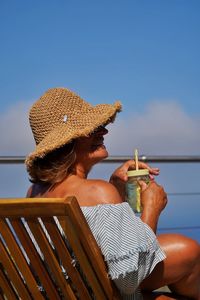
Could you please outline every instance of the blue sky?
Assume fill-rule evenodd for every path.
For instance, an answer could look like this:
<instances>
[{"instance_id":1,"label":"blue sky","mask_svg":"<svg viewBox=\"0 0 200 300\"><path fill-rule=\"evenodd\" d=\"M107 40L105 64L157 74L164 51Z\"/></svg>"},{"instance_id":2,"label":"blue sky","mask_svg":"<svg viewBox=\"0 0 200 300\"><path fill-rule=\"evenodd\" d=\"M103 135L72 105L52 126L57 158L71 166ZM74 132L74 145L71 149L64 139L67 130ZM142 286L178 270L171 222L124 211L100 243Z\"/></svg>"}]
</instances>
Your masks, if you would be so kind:
<instances>
[{"instance_id":1,"label":"blue sky","mask_svg":"<svg viewBox=\"0 0 200 300\"><path fill-rule=\"evenodd\" d=\"M200 149L200 83L200 62L199 58L200 48L200 2L196 0L112 0L108 1L52 0L35 1L25 0L0 0L0 58L1 62L0 73L1 106L0 115L0 155L26 155L34 146L27 119L28 110L33 102L41 96L48 88L59 86L68 87L93 104L102 103L112 103L119 98L123 105L123 111L116 120L115 124L110 126L110 134L105 138L111 155L117 154L132 155L134 147L138 147L140 154L153 155L199 155ZM160 165L161 171L158 181L165 186L168 192L199 191L199 180L200 164L183 166ZM0 166L1 196L23 196L28 185L27 176L22 166ZM199 195L193 199L184 198L180 209L180 199L171 201L162 218L166 226L169 215L180 221L185 215L185 209L190 202L187 226L191 222L199 225L197 212L200 207ZM92 176L108 176L109 168L105 165L93 172ZM188 174L192 184L188 186Z\"/></svg>"}]
</instances>

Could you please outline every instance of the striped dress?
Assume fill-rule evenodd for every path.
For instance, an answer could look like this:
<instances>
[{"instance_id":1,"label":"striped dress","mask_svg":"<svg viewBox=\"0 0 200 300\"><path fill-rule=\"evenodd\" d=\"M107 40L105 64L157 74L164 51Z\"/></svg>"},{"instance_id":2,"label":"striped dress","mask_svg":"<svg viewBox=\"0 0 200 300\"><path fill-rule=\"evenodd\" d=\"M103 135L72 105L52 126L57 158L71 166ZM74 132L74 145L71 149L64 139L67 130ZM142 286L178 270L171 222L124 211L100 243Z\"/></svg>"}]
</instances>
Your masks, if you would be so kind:
<instances>
[{"instance_id":1,"label":"striped dress","mask_svg":"<svg viewBox=\"0 0 200 300\"><path fill-rule=\"evenodd\" d=\"M165 259L165 254L159 245L155 235L149 226L143 222L140 218L136 216L127 202L119 204L108 204L86 207L81 207L83 213L102 253L108 267L108 274L112 280L113 280L121 294L123 300L141 300L142 296L138 287L143 279L147 277L153 270L157 263ZM42 259L43 259L43 255L28 226L24 220L23 222L25 227ZM39 218L40 223L48 239L54 248L47 231L43 223ZM66 238L58 219L54 217L56 223L64 238ZM67 270L61 265L63 274L68 278ZM39 282L38 287L43 293L45 291ZM76 259L74 256L74 265L78 265ZM29 261L28 256L26 261Z\"/></svg>"},{"instance_id":2,"label":"striped dress","mask_svg":"<svg viewBox=\"0 0 200 300\"><path fill-rule=\"evenodd\" d=\"M114 282L122 295L122 299L127 300L136 299L138 300L143 298L138 288L143 279L147 277L153 270L158 263L166 258L165 254L159 245L155 235L149 226L143 222L139 217L135 215L128 203L125 202L120 204L109 204L86 207L81 207L83 213L96 240L101 250L108 267L108 273L110 277Z\"/></svg>"}]
</instances>

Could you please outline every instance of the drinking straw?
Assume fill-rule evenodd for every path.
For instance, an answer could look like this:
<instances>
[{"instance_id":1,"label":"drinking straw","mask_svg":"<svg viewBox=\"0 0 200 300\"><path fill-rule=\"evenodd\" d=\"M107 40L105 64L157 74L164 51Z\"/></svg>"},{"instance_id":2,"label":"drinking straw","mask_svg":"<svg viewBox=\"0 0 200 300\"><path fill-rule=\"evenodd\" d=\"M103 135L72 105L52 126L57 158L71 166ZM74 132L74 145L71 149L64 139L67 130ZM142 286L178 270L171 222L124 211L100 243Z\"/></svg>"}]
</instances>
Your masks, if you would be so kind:
<instances>
[{"instance_id":1,"label":"drinking straw","mask_svg":"<svg viewBox=\"0 0 200 300\"><path fill-rule=\"evenodd\" d=\"M138 167L138 151L136 148L134 154L135 159L136 169L136 170L140 169Z\"/></svg>"}]
</instances>

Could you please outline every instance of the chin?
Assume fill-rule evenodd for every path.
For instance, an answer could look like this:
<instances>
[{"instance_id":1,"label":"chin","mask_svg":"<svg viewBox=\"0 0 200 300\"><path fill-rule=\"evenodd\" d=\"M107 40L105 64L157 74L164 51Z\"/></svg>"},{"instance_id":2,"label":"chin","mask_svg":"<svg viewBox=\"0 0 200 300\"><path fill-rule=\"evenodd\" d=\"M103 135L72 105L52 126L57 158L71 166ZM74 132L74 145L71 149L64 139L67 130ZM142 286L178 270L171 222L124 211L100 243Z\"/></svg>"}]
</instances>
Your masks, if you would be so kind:
<instances>
[{"instance_id":1,"label":"chin","mask_svg":"<svg viewBox=\"0 0 200 300\"><path fill-rule=\"evenodd\" d=\"M100 152L99 150L97 154L97 151L94 156L93 154L93 158L95 156L97 159L97 161L101 161L106 158L108 157L108 153L106 149L102 149Z\"/></svg>"},{"instance_id":2,"label":"chin","mask_svg":"<svg viewBox=\"0 0 200 300\"><path fill-rule=\"evenodd\" d=\"M106 148L103 148L102 150L102 154L103 158L109 157L108 156L108 152Z\"/></svg>"}]
</instances>

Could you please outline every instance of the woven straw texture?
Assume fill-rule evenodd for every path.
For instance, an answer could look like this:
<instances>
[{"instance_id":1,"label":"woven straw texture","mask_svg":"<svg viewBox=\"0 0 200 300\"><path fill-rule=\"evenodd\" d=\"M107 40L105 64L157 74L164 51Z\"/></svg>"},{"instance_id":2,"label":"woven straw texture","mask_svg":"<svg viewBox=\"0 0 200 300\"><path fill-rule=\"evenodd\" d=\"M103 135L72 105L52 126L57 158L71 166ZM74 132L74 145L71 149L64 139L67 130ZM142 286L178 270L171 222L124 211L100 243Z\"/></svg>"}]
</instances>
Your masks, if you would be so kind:
<instances>
[{"instance_id":1,"label":"woven straw texture","mask_svg":"<svg viewBox=\"0 0 200 300\"><path fill-rule=\"evenodd\" d=\"M36 144L35 150L26 157L26 166L31 166L34 160L39 157L43 157L48 153L68 143L74 139L83 136L87 136L94 131L97 127L114 121L115 116L121 109L121 105L119 101L115 102L113 105L109 104L102 104L93 106L68 89L64 88L54 88L48 90L45 94L41 96L39 100L34 103L30 111L29 116L30 124Z\"/></svg>"}]
</instances>

